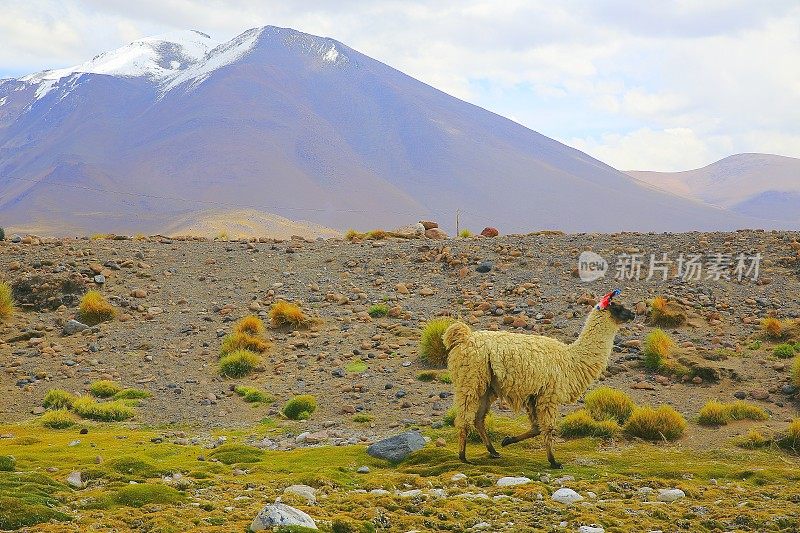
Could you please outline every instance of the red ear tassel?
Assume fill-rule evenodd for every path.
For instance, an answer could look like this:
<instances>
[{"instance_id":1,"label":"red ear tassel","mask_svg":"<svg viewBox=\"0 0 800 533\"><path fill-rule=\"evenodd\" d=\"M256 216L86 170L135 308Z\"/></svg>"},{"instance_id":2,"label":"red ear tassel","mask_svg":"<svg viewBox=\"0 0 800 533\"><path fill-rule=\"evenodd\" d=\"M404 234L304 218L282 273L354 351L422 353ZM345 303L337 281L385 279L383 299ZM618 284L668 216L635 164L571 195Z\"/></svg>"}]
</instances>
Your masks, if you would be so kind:
<instances>
[{"instance_id":1,"label":"red ear tassel","mask_svg":"<svg viewBox=\"0 0 800 533\"><path fill-rule=\"evenodd\" d=\"M615 289L605 295L597 305L597 309L602 310L606 309L610 303L611 299L621 293L620 289Z\"/></svg>"}]
</instances>

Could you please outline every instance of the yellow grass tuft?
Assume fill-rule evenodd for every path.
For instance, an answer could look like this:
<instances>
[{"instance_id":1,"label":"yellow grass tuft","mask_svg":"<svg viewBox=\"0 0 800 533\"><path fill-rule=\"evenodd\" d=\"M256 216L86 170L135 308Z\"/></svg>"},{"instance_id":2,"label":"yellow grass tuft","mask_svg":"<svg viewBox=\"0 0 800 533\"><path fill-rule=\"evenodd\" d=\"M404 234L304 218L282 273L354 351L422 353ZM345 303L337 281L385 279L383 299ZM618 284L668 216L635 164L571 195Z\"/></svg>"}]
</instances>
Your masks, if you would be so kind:
<instances>
[{"instance_id":1,"label":"yellow grass tuft","mask_svg":"<svg viewBox=\"0 0 800 533\"><path fill-rule=\"evenodd\" d=\"M8 319L12 316L14 309L14 304L11 289L8 284L4 282L0 282L0 320L4 320Z\"/></svg>"},{"instance_id":2,"label":"yellow grass tuft","mask_svg":"<svg viewBox=\"0 0 800 533\"><path fill-rule=\"evenodd\" d=\"M643 352L645 357L644 363L647 368L653 370L657 370L661 368L675 346L674 342L668 334L657 327L646 336L643 348Z\"/></svg>"},{"instance_id":3,"label":"yellow grass tuft","mask_svg":"<svg viewBox=\"0 0 800 533\"><path fill-rule=\"evenodd\" d=\"M52 429L65 429L73 426L76 422L75 418L67 409L58 409L45 412L40 418L40 423L45 427Z\"/></svg>"},{"instance_id":4,"label":"yellow grass tuft","mask_svg":"<svg viewBox=\"0 0 800 533\"><path fill-rule=\"evenodd\" d=\"M269 317L271 324L275 327L289 326L296 328L307 328L311 326L313 322L297 305L287 302L283 300L279 300L273 304L269 312Z\"/></svg>"},{"instance_id":5,"label":"yellow grass tuft","mask_svg":"<svg viewBox=\"0 0 800 533\"><path fill-rule=\"evenodd\" d=\"M76 399L73 404L73 411L83 418L101 421L122 421L131 418L135 415L134 409L123 402L118 400L100 403L88 396L83 396Z\"/></svg>"},{"instance_id":6,"label":"yellow grass tuft","mask_svg":"<svg viewBox=\"0 0 800 533\"><path fill-rule=\"evenodd\" d=\"M73 403L75 400L75 396L68 392L60 389L50 389L45 395L43 402L43 407L50 409L67 409L71 408Z\"/></svg>"},{"instance_id":7,"label":"yellow grass tuft","mask_svg":"<svg viewBox=\"0 0 800 533\"><path fill-rule=\"evenodd\" d=\"M241 319L233 328L234 333L239 333L257 336L262 336L265 332L265 327L263 321L258 317L254 315L250 315Z\"/></svg>"},{"instance_id":8,"label":"yellow grass tuft","mask_svg":"<svg viewBox=\"0 0 800 533\"><path fill-rule=\"evenodd\" d=\"M228 335L223 339L221 347L221 354L226 355L233 352L241 350L245 350L257 353L265 353L271 346L271 342L264 338L240 332L235 332Z\"/></svg>"},{"instance_id":9,"label":"yellow grass tuft","mask_svg":"<svg viewBox=\"0 0 800 533\"><path fill-rule=\"evenodd\" d=\"M800 452L800 419L794 419L780 435L775 439L778 446L786 450L791 451L796 453Z\"/></svg>"},{"instance_id":10,"label":"yellow grass tuft","mask_svg":"<svg viewBox=\"0 0 800 533\"><path fill-rule=\"evenodd\" d=\"M635 405L631 398L624 392L610 387L602 386L586 393L584 401L586 409L595 420L615 420L621 424L625 422L633 412Z\"/></svg>"},{"instance_id":11,"label":"yellow grass tuft","mask_svg":"<svg viewBox=\"0 0 800 533\"><path fill-rule=\"evenodd\" d=\"M610 438L619 432L620 428L619 424L613 419L596 420L584 408L564 416L559 425L560 433L564 438L587 437L595 437Z\"/></svg>"},{"instance_id":12,"label":"yellow grass tuft","mask_svg":"<svg viewBox=\"0 0 800 533\"><path fill-rule=\"evenodd\" d=\"M447 366L447 350L444 345L442 337L446 329L455 322L453 319L445 317L433 319L426 323L422 330L420 338L419 353L421 361L430 366L441 368Z\"/></svg>"},{"instance_id":13,"label":"yellow grass tuft","mask_svg":"<svg viewBox=\"0 0 800 533\"><path fill-rule=\"evenodd\" d=\"M79 305L79 317L81 321L89 325L95 325L113 319L116 314L116 310L110 305L99 291L93 290L89 290L83 297Z\"/></svg>"},{"instance_id":14,"label":"yellow grass tuft","mask_svg":"<svg viewBox=\"0 0 800 533\"><path fill-rule=\"evenodd\" d=\"M671 441L676 440L682 436L686 427L686 420L670 406L663 405L655 409L648 407L637 407L633 412L623 428L628 436L651 441L660 441L664 440Z\"/></svg>"},{"instance_id":15,"label":"yellow grass tuft","mask_svg":"<svg viewBox=\"0 0 800 533\"><path fill-rule=\"evenodd\" d=\"M99 380L92 383L89 388L89 392L94 396L100 398L108 398L120 393L123 389L123 387L114 381L106 380Z\"/></svg>"},{"instance_id":16,"label":"yellow grass tuft","mask_svg":"<svg viewBox=\"0 0 800 533\"><path fill-rule=\"evenodd\" d=\"M800 354L794 358L791 369L791 378L792 382L795 386L800 387Z\"/></svg>"}]
</instances>

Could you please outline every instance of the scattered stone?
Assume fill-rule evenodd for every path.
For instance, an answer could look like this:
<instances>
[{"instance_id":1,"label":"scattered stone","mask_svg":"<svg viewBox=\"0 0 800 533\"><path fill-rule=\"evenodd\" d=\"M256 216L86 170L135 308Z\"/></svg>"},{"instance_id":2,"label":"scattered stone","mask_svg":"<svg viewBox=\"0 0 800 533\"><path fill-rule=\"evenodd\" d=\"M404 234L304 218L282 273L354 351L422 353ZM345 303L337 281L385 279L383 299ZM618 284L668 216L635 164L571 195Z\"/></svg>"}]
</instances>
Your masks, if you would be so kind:
<instances>
[{"instance_id":1,"label":"scattered stone","mask_svg":"<svg viewBox=\"0 0 800 533\"><path fill-rule=\"evenodd\" d=\"M659 493L657 497L658 501L667 502L672 502L685 497L685 493L680 489L675 488L671 489L659 489Z\"/></svg>"},{"instance_id":2,"label":"scattered stone","mask_svg":"<svg viewBox=\"0 0 800 533\"><path fill-rule=\"evenodd\" d=\"M531 478L525 477L512 477L506 476L498 479L496 483L498 487L507 487L521 485L526 484L532 482Z\"/></svg>"},{"instance_id":3,"label":"scattered stone","mask_svg":"<svg viewBox=\"0 0 800 533\"><path fill-rule=\"evenodd\" d=\"M265 506L254 519L250 526L250 532L263 531L272 531L275 527L286 526L300 526L312 529L318 529L313 519L303 511L282 503L277 502Z\"/></svg>"},{"instance_id":4,"label":"scattered stone","mask_svg":"<svg viewBox=\"0 0 800 533\"><path fill-rule=\"evenodd\" d=\"M292 485L284 489L284 494L289 494L298 496L306 500L309 505L316 505L316 489L307 485L298 484L296 485Z\"/></svg>"},{"instance_id":5,"label":"scattered stone","mask_svg":"<svg viewBox=\"0 0 800 533\"><path fill-rule=\"evenodd\" d=\"M477 266L475 270L480 273L487 273L491 271L493 267L493 263L487 261L481 263Z\"/></svg>"},{"instance_id":6,"label":"scattered stone","mask_svg":"<svg viewBox=\"0 0 800 533\"><path fill-rule=\"evenodd\" d=\"M403 460L412 453L421 449L425 446L425 441L422 435L416 431L410 431L376 442L367 448L367 453L371 456L393 462L399 462Z\"/></svg>"},{"instance_id":7,"label":"scattered stone","mask_svg":"<svg viewBox=\"0 0 800 533\"><path fill-rule=\"evenodd\" d=\"M553 493L551 497L554 501L565 504L569 505L575 503L584 499L582 496L572 489L568 488L560 488Z\"/></svg>"},{"instance_id":8,"label":"scattered stone","mask_svg":"<svg viewBox=\"0 0 800 533\"><path fill-rule=\"evenodd\" d=\"M594 525L588 526L590 525L582 525L581 527L580 525L578 532L581 533L604 533L604 528Z\"/></svg>"},{"instance_id":9,"label":"scattered stone","mask_svg":"<svg viewBox=\"0 0 800 533\"><path fill-rule=\"evenodd\" d=\"M753 399L758 400L766 400L770 397L770 393L764 389L754 389L750 391L750 395Z\"/></svg>"},{"instance_id":10,"label":"scattered stone","mask_svg":"<svg viewBox=\"0 0 800 533\"><path fill-rule=\"evenodd\" d=\"M442 230L438 228L432 228L426 230L424 235L427 238L435 240L443 240L448 238L447 233Z\"/></svg>"},{"instance_id":11,"label":"scattered stone","mask_svg":"<svg viewBox=\"0 0 800 533\"><path fill-rule=\"evenodd\" d=\"M370 468L368 466L364 465L365 466L361 466L355 471L360 474L365 474L370 472Z\"/></svg>"},{"instance_id":12,"label":"scattered stone","mask_svg":"<svg viewBox=\"0 0 800 533\"><path fill-rule=\"evenodd\" d=\"M74 471L69 474L66 480L69 486L80 489L84 487L85 483L82 479L82 473L79 471Z\"/></svg>"},{"instance_id":13,"label":"scattered stone","mask_svg":"<svg viewBox=\"0 0 800 533\"><path fill-rule=\"evenodd\" d=\"M80 332L90 327L89 326L78 321L79 320L71 319L65 323L63 330L63 334L66 336L70 336Z\"/></svg>"}]
</instances>

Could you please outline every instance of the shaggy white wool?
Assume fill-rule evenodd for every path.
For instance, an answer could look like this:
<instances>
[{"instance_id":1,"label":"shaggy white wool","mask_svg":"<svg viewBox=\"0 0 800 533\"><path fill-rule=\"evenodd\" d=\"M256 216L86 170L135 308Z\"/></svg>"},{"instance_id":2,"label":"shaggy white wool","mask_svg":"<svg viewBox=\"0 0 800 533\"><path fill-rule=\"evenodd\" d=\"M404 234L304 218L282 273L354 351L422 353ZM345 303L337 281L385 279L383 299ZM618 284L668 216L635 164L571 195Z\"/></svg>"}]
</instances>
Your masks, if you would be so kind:
<instances>
[{"instance_id":1,"label":"shaggy white wool","mask_svg":"<svg viewBox=\"0 0 800 533\"><path fill-rule=\"evenodd\" d=\"M531 396L536 396L536 416L547 441L551 441L553 428L560 404L575 402L606 367L618 326L608 311L595 308L591 311L579 336L573 343L566 344L550 337L490 331L473 331L465 324L458 322L448 328L443 337L444 344L449 349L448 366L453 382L456 413L456 428L467 428L475 423L481 398L490 386L496 394L516 411L522 411Z\"/></svg>"}]
</instances>

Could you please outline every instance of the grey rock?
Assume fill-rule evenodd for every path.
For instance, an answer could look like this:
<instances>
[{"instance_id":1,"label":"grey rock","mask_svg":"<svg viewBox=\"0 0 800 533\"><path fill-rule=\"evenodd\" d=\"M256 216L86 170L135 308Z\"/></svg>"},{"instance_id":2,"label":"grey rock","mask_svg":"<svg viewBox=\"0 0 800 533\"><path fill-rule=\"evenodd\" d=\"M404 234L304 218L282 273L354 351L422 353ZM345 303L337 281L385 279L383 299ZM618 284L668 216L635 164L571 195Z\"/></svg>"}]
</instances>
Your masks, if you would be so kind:
<instances>
[{"instance_id":1,"label":"grey rock","mask_svg":"<svg viewBox=\"0 0 800 533\"><path fill-rule=\"evenodd\" d=\"M90 327L89 326L78 321L73 318L65 323L63 330L63 335L68 336L73 335L82 331Z\"/></svg>"},{"instance_id":2,"label":"grey rock","mask_svg":"<svg viewBox=\"0 0 800 533\"><path fill-rule=\"evenodd\" d=\"M659 493L657 497L658 501L668 502L672 502L677 500L686 496L684 492L680 489L674 488L676 489L659 489Z\"/></svg>"},{"instance_id":3,"label":"grey rock","mask_svg":"<svg viewBox=\"0 0 800 533\"><path fill-rule=\"evenodd\" d=\"M101 274L99 274L94 276L94 282L98 284L104 284L106 280L105 276Z\"/></svg>"},{"instance_id":4,"label":"grey rock","mask_svg":"<svg viewBox=\"0 0 800 533\"><path fill-rule=\"evenodd\" d=\"M409 431L374 443L367 448L367 452L370 456L395 462L400 462L414 452L421 449L425 446L425 441L422 435L416 431Z\"/></svg>"},{"instance_id":5,"label":"grey rock","mask_svg":"<svg viewBox=\"0 0 800 533\"><path fill-rule=\"evenodd\" d=\"M521 485L529 483L533 480L527 477L512 477L506 476L501 478L497 480L496 485L500 487L507 487Z\"/></svg>"},{"instance_id":6,"label":"grey rock","mask_svg":"<svg viewBox=\"0 0 800 533\"><path fill-rule=\"evenodd\" d=\"M70 487L77 488L82 488L86 485L82 479L82 475L80 471L74 471L69 474L66 481Z\"/></svg>"},{"instance_id":7,"label":"grey rock","mask_svg":"<svg viewBox=\"0 0 800 533\"><path fill-rule=\"evenodd\" d=\"M281 526L301 526L313 529L318 529L313 519L307 514L300 510L285 504L276 502L265 506L254 519L250 526L250 531L253 532L266 530L271 531L276 527Z\"/></svg>"},{"instance_id":8,"label":"grey rock","mask_svg":"<svg viewBox=\"0 0 800 533\"><path fill-rule=\"evenodd\" d=\"M554 501L565 504L571 504L583 500L583 497L578 494L577 492L572 489L568 488L560 488L553 493L551 497Z\"/></svg>"},{"instance_id":9,"label":"grey rock","mask_svg":"<svg viewBox=\"0 0 800 533\"><path fill-rule=\"evenodd\" d=\"M491 271L494 265L490 262L486 261L487 262L483 262L476 267L476 271L480 273L487 273Z\"/></svg>"}]
</instances>

